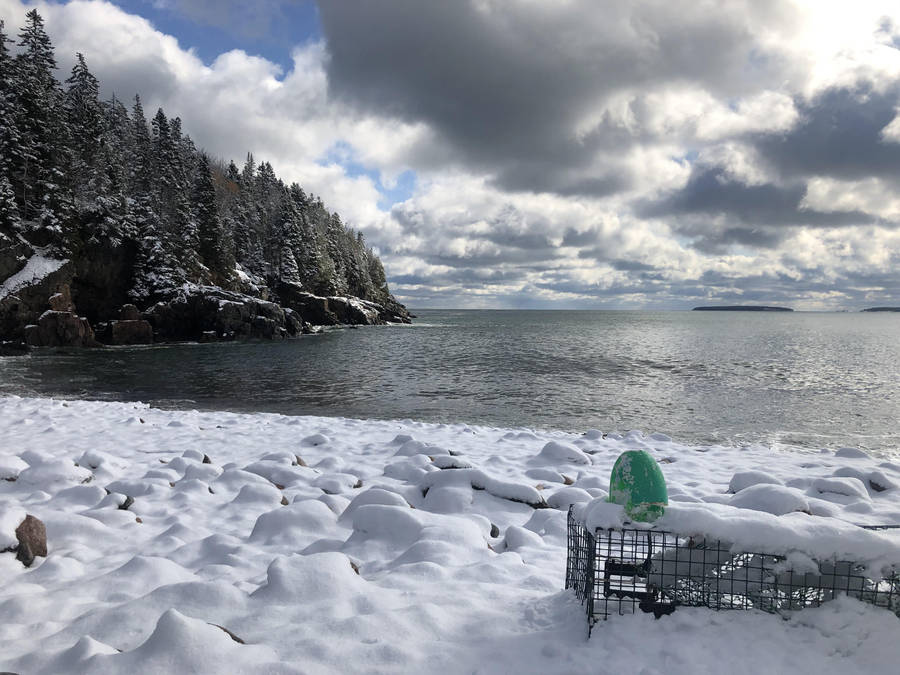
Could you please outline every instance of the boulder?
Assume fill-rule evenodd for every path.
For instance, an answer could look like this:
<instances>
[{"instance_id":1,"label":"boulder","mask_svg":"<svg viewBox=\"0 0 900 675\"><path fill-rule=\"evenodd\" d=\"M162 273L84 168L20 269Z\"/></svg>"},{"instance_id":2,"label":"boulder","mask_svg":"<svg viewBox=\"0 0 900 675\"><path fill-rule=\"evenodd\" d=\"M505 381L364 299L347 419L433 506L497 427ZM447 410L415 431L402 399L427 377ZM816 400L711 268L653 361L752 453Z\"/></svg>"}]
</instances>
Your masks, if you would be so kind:
<instances>
[{"instance_id":1,"label":"boulder","mask_svg":"<svg viewBox=\"0 0 900 675\"><path fill-rule=\"evenodd\" d=\"M119 317L120 321L135 321L142 320L140 312L134 304L124 304L119 312Z\"/></svg>"},{"instance_id":2,"label":"boulder","mask_svg":"<svg viewBox=\"0 0 900 675\"><path fill-rule=\"evenodd\" d=\"M74 312L74 305L72 301L70 289L68 285L63 285L58 292L50 296L48 300L49 307L51 310L63 312Z\"/></svg>"},{"instance_id":3,"label":"boulder","mask_svg":"<svg viewBox=\"0 0 900 675\"><path fill-rule=\"evenodd\" d=\"M100 346L96 339L92 328L87 319L70 312L48 310L40 316L37 324L25 326L25 341L28 346L57 347L63 346L74 347L95 347Z\"/></svg>"},{"instance_id":4,"label":"boulder","mask_svg":"<svg viewBox=\"0 0 900 675\"><path fill-rule=\"evenodd\" d=\"M151 325L147 320L139 319L137 320L127 320L111 321L106 324L103 332L98 331L98 336L101 342L111 345L125 345L148 344L153 343L153 330Z\"/></svg>"},{"instance_id":5,"label":"boulder","mask_svg":"<svg viewBox=\"0 0 900 675\"><path fill-rule=\"evenodd\" d=\"M31 515L26 515L24 520L14 532L18 541L17 557L26 567L30 567L36 556L46 557L48 552L47 545L46 528L42 521Z\"/></svg>"}]
</instances>

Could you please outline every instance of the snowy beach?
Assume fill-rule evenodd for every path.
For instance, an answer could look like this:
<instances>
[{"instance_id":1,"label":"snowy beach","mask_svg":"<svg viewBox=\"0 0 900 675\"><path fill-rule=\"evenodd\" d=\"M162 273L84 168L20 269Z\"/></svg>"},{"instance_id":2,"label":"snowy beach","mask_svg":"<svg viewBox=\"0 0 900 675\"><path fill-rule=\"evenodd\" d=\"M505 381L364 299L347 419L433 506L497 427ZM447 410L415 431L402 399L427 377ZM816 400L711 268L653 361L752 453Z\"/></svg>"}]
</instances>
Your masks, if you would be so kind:
<instances>
[{"instance_id":1,"label":"snowy beach","mask_svg":"<svg viewBox=\"0 0 900 675\"><path fill-rule=\"evenodd\" d=\"M161 410L139 404L0 397L0 526L0 548L16 542L12 531L26 511L46 523L49 553L27 569L10 553L0 554L0 670L22 673L182 673L356 673L803 672L834 673L893 672L900 657L900 621L890 612L844 598L782 618L756 611L717 612L683 608L657 621L650 615L615 616L597 626L588 640L584 610L571 592L565 590L566 508L605 497L612 465L623 449L645 449L659 461L669 484L671 523L700 522L711 529L730 521L752 533L795 531L797 551L843 542L849 551L882 563L900 549L900 533L854 538L852 524L900 524L900 457L866 455L858 451L776 451L763 447L687 446L659 434L584 434L395 421ZM835 535L833 541L806 536L810 531ZM705 521L694 516L706 502Z\"/></svg>"}]
</instances>

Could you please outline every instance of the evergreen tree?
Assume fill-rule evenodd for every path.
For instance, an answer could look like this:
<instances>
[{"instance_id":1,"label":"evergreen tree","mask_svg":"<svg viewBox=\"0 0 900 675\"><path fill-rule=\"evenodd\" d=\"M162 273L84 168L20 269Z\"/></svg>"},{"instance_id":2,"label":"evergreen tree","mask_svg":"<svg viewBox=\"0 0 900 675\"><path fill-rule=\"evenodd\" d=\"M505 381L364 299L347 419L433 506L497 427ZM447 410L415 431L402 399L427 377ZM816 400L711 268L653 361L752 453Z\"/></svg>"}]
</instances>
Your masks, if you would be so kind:
<instances>
[{"instance_id":1,"label":"evergreen tree","mask_svg":"<svg viewBox=\"0 0 900 675\"><path fill-rule=\"evenodd\" d=\"M199 235L199 251L202 261L213 275L213 280L219 283L228 282L232 275L234 264L233 251L218 211L215 187L207 156L201 152L199 156L197 171L194 184L194 199Z\"/></svg>"},{"instance_id":2,"label":"evergreen tree","mask_svg":"<svg viewBox=\"0 0 900 675\"><path fill-rule=\"evenodd\" d=\"M72 202L67 183L69 132L62 110L62 91L52 72L57 68L51 42L44 29L43 20L35 9L27 13L25 25L21 31L19 44L21 51L15 58L18 112L17 118L20 139L12 155L14 166L14 186L20 197L20 212L25 220L36 221L37 235L40 240L63 250L70 248L72 231L68 228L72 218Z\"/></svg>"},{"instance_id":3,"label":"evergreen tree","mask_svg":"<svg viewBox=\"0 0 900 675\"><path fill-rule=\"evenodd\" d=\"M135 95L131 116L130 135L128 139L131 150L131 155L129 165L129 180L132 191L137 195L149 196L153 182L153 175L152 144L147 122L141 100L139 95Z\"/></svg>"},{"instance_id":4,"label":"evergreen tree","mask_svg":"<svg viewBox=\"0 0 900 675\"><path fill-rule=\"evenodd\" d=\"M20 140L15 114L16 106L15 95L14 64L9 52L8 45L11 41L4 32L4 22L0 19L0 177L4 178L9 182L12 175L12 156ZM12 185L9 184L9 189L12 194Z\"/></svg>"},{"instance_id":5,"label":"evergreen tree","mask_svg":"<svg viewBox=\"0 0 900 675\"><path fill-rule=\"evenodd\" d=\"M99 91L99 83L88 69L82 54L78 52L71 76L67 79L68 89L65 95L65 110L72 139L72 147L73 153L71 171L71 176L75 185L82 189L78 191L82 200L91 200L99 194L103 194L109 187L102 182L102 173L96 169L103 131L103 109L98 99Z\"/></svg>"},{"instance_id":6,"label":"evergreen tree","mask_svg":"<svg viewBox=\"0 0 900 675\"><path fill-rule=\"evenodd\" d=\"M0 234L4 228L9 231L18 229L20 222L18 208L12 186L5 173L0 172Z\"/></svg>"}]
</instances>

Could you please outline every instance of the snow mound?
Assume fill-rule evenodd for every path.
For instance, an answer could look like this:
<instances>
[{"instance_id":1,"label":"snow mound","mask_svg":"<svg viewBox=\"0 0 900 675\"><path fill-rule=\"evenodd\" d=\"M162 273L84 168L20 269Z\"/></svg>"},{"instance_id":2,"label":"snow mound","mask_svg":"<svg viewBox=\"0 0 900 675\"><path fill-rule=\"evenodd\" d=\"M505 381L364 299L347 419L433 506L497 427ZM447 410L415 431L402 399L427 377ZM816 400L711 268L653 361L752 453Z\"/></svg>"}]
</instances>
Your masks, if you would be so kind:
<instances>
[{"instance_id":1,"label":"snow mound","mask_svg":"<svg viewBox=\"0 0 900 675\"><path fill-rule=\"evenodd\" d=\"M474 469L458 469L430 473L424 476L419 484L424 496L431 488L455 485L467 485L475 490L483 490L496 497L515 502L520 502L536 508L545 507L545 502L539 491L535 488L527 485L499 480L491 477L480 470Z\"/></svg>"},{"instance_id":2,"label":"snow mound","mask_svg":"<svg viewBox=\"0 0 900 675\"><path fill-rule=\"evenodd\" d=\"M403 497L395 492L379 488L370 488L354 497L340 516L341 520L351 519L354 514L360 507L374 504L404 507L408 508L410 506Z\"/></svg>"},{"instance_id":3,"label":"snow mound","mask_svg":"<svg viewBox=\"0 0 900 675\"><path fill-rule=\"evenodd\" d=\"M159 619L153 632L144 643L133 650L119 654L110 654L104 650L77 664L73 672L81 672L102 675L118 675L124 672L163 674L175 672L218 673L264 672L268 662L270 670L278 659L276 652L269 647L258 645L242 645L235 641L222 629L203 620L186 616L174 609L168 609Z\"/></svg>"},{"instance_id":4,"label":"snow mound","mask_svg":"<svg viewBox=\"0 0 900 675\"><path fill-rule=\"evenodd\" d=\"M590 464L590 459L584 452L572 446L554 441L550 441L544 445L539 454L534 458L534 462L552 465L565 464L576 464L585 465Z\"/></svg>"},{"instance_id":5,"label":"snow mound","mask_svg":"<svg viewBox=\"0 0 900 675\"><path fill-rule=\"evenodd\" d=\"M546 499L547 503L551 508L556 509L567 510L569 505L581 503L589 501L593 499L592 495L585 490L577 487L565 487L556 491Z\"/></svg>"},{"instance_id":6,"label":"snow mound","mask_svg":"<svg viewBox=\"0 0 900 675\"><path fill-rule=\"evenodd\" d=\"M30 466L19 457L14 455L0 455L0 480L10 481L15 480L22 471Z\"/></svg>"},{"instance_id":7,"label":"snow mound","mask_svg":"<svg viewBox=\"0 0 900 675\"><path fill-rule=\"evenodd\" d=\"M769 513L778 516L793 512L810 512L810 506L807 500L799 490L778 484L758 483L743 489L732 496L728 503L734 507Z\"/></svg>"},{"instance_id":8,"label":"snow mound","mask_svg":"<svg viewBox=\"0 0 900 675\"><path fill-rule=\"evenodd\" d=\"M863 482L857 478L851 477L833 477L831 478L819 478L813 482L813 488L819 493L830 493L867 500L871 499Z\"/></svg>"},{"instance_id":9,"label":"snow mound","mask_svg":"<svg viewBox=\"0 0 900 675\"><path fill-rule=\"evenodd\" d=\"M89 470L75 465L74 461L62 459L48 459L48 460L31 466L21 471L18 476L18 481L23 484L33 486L48 487L57 486L61 484L86 483L93 479L93 474Z\"/></svg>"},{"instance_id":10,"label":"snow mound","mask_svg":"<svg viewBox=\"0 0 900 675\"><path fill-rule=\"evenodd\" d=\"M17 504L7 501L0 501L0 551L18 546L18 540L15 535L15 531L24 520L26 516L26 512Z\"/></svg>"},{"instance_id":11,"label":"snow mound","mask_svg":"<svg viewBox=\"0 0 900 675\"><path fill-rule=\"evenodd\" d=\"M751 486L761 484L784 485L782 481L768 473L762 471L752 470L748 471L737 472L733 475L729 483L728 492L733 493L737 493Z\"/></svg>"},{"instance_id":12,"label":"snow mound","mask_svg":"<svg viewBox=\"0 0 900 675\"><path fill-rule=\"evenodd\" d=\"M340 494L361 487L361 481L357 476L346 473L333 473L321 475L312 482L312 486L320 489L327 494Z\"/></svg>"},{"instance_id":13,"label":"snow mound","mask_svg":"<svg viewBox=\"0 0 900 675\"><path fill-rule=\"evenodd\" d=\"M434 456L441 455L449 455L449 452L445 449L412 439L405 442L399 447L394 456L399 457L410 457L416 455Z\"/></svg>"},{"instance_id":14,"label":"snow mound","mask_svg":"<svg viewBox=\"0 0 900 675\"><path fill-rule=\"evenodd\" d=\"M336 522L336 515L322 502L310 498L302 501L278 508L263 514L258 517L249 537L250 541L259 544L291 546L297 549L310 543L319 533L330 530Z\"/></svg>"},{"instance_id":15,"label":"snow mound","mask_svg":"<svg viewBox=\"0 0 900 675\"><path fill-rule=\"evenodd\" d=\"M862 450L856 448L846 447L838 449L835 453L835 457L841 458L864 459L868 459L869 455Z\"/></svg>"},{"instance_id":16,"label":"snow mound","mask_svg":"<svg viewBox=\"0 0 900 675\"><path fill-rule=\"evenodd\" d=\"M345 554L334 552L324 552L307 555L278 556L268 567L266 574L266 583L251 595L254 599L277 605L320 601L337 602L348 595L360 592L366 583L361 578L352 568L350 559Z\"/></svg>"}]
</instances>

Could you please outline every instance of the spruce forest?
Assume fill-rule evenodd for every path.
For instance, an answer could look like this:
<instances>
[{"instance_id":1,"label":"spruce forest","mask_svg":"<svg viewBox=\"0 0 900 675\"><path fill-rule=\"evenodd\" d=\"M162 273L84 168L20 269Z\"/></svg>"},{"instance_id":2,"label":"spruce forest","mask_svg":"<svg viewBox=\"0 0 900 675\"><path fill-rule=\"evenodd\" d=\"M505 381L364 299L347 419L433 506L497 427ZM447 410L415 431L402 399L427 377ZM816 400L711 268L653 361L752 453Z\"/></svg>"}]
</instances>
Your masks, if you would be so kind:
<instances>
[{"instance_id":1,"label":"spruce forest","mask_svg":"<svg viewBox=\"0 0 900 675\"><path fill-rule=\"evenodd\" d=\"M286 286L319 296L349 296L398 307L389 292L381 262L360 233L347 226L315 196L278 178L272 166L249 155L241 167L206 155L183 130L181 119L160 109L148 116L137 94L127 105L117 97L100 101L98 83L81 53L65 82L57 80L54 50L39 13L31 10L15 44L0 25L0 236L25 242L44 255L73 261L104 250L126 272L116 277L121 297L144 309L188 284L232 290L267 289L260 297L280 301L278 289ZM97 315L91 321L109 318Z\"/></svg>"}]
</instances>

